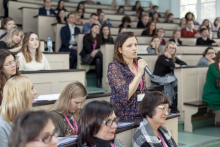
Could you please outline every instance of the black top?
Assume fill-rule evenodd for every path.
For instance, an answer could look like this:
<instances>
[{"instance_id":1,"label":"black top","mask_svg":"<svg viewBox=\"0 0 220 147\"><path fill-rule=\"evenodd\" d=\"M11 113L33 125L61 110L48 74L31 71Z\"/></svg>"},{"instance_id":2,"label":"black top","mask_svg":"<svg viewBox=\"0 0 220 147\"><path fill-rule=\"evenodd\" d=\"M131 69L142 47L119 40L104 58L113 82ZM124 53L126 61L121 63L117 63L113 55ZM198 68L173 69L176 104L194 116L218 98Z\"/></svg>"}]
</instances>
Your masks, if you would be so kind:
<instances>
[{"instance_id":1,"label":"black top","mask_svg":"<svg viewBox=\"0 0 220 147\"><path fill-rule=\"evenodd\" d=\"M124 26L125 25L121 24L120 23L119 28L123 28ZM129 25L126 27L124 28L131 28L131 26Z\"/></svg>"},{"instance_id":2,"label":"black top","mask_svg":"<svg viewBox=\"0 0 220 147\"><path fill-rule=\"evenodd\" d=\"M95 137L93 137L93 139L95 143L95 147L111 147L110 141L103 140L99 138ZM72 146L73 147L80 147L77 143ZM85 145L86 147L89 145ZM112 143L114 143L113 140Z\"/></svg>"},{"instance_id":3,"label":"black top","mask_svg":"<svg viewBox=\"0 0 220 147\"><path fill-rule=\"evenodd\" d=\"M89 40L88 36L90 35L88 34L84 36L83 39L83 48L80 54L83 59L87 53L88 54L92 52L93 50L93 42L90 40ZM98 42L100 41L97 41L97 45L96 45L95 49L99 49L100 48L100 44ZM100 39L99 36L98 38Z\"/></svg>"},{"instance_id":4,"label":"black top","mask_svg":"<svg viewBox=\"0 0 220 147\"><path fill-rule=\"evenodd\" d=\"M111 36L111 42L109 39L105 39L103 36L101 39L101 44L109 43L113 43L113 38Z\"/></svg>"},{"instance_id":5,"label":"black top","mask_svg":"<svg viewBox=\"0 0 220 147\"><path fill-rule=\"evenodd\" d=\"M154 36L152 32L152 35L147 35L147 30L146 29L144 30L143 31L141 35L142 36Z\"/></svg>"},{"instance_id":6,"label":"black top","mask_svg":"<svg viewBox=\"0 0 220 147\"><path fill-rule=\"evenodd\" d=\"M182 45L182 41L178 39L178 44L181 45ZM171 41L175 43L176 43L174 39L170 39L169 41Z\"/></svg>"},{"instance_id":7,"label":"black top","mask_svg":"<svg viewBox=\"0 0 220 147\"><path fill-rule=\"evenodd\" d=\"M197 45L213 45L211 44L216 42L214 40L210 40L208 37L207 40L203 40L201 36L200 38L197 39L196 44Z\"/></svg>"},{"instance_id":8,"label":"black top","mask_svg":"<svg viewBox=\"0 0 220 147\"><path fill-rule=\"evenodd\" d=\"M175 63L182 65L188 65L183 61L182 61L176 57L176 61L174 62L172 58L168 58L164 55L160 55L157 60L155 66L155 68L153 74L158 76L162 76L160 77L167 75L165 74L171 73L171 69L170 69L171 67L175 67Z\"/></svg>"},{"instance_id":9,"label":"black top","mask_svg":"<svg viewBox=\"0 0 220 147\"><path fill-rule=\"evenodd\" d=\"M148 24L148 22L145 26L142 21L139 21L137 25L137 28L146 28Z\"/></svg>"},{"instance_id":10,"label":"black top","mask_svg":"<svg viewBox=\"0 0 220 147\"><path fill-rule=\"evenodd\" d=\"M10 47L6 46L8 45L3 41L0 41L0 49L13 49L14 47L15 46Z\"/></svg>"}]
</instances>

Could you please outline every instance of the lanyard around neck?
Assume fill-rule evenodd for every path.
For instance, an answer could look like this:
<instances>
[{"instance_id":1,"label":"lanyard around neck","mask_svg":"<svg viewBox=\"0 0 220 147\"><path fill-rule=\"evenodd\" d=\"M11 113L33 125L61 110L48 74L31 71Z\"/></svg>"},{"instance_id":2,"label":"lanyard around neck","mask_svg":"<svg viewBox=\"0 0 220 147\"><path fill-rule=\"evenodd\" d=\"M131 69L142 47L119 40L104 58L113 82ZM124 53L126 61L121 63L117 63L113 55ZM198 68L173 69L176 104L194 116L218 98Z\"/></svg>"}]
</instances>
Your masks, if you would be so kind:
<instances>
[{"instance_id":1,"label":"lanyard around neck","mask_svg":"<svg viewBox=\"0 0 220 147\"><path fill-rule=\"evenodd\" d=\"M113 143L111 141L110 143L111 147L115 147ZM93 147L95 146L90 146Z\"/></svg>"},{"instance_id":2,"label":"lanyard around neck","mask_svg":"<svg viewBox=\"0 0 220 147\"><path fill-rule=\"evenodd\" d=\"M161 141L163 145L163 147L167 147L164 142L162 138L160 132L159 134L159 130L158 133Z\"/></svg>"},{"instance_id":3,"label":"lanyard around neck","mask_svg":"<svg viewBox=\"0 0 220 147\"><path fill-rule=\"evenodd\" d=\"M76 133L74 127L72 125L66 115L67 114L63 114L66 120L72 129L74 134L77 134L78 132L78 128L77 123L75 118L73 116L75 125L76 129Z\"/></svg>"},{"instance_id":4,"label":"lanyard around neck","mask_svg":"<svg viewBox=\"0 0 220 147\"><path fill-rule=\"evenodd\" d=\"M93 44L93 50L95 50L97 44L97 40L95 40L95 42Z\"/></svg>"},{"instance_id":5,"label":"lanyard around neck","mask_svg":"<svg viewBox=\"0 0 220 147\"><path fill-rule=\"evenodd\" d=\"M143 81L141 77L140 85L140 89L142 92L143 86ZM134 61L134 65L135 67L137 72L138 72L138 68L136 64L135 63ZM131 70L130 71L135 75Z\"/></svg>"}]
</instances>

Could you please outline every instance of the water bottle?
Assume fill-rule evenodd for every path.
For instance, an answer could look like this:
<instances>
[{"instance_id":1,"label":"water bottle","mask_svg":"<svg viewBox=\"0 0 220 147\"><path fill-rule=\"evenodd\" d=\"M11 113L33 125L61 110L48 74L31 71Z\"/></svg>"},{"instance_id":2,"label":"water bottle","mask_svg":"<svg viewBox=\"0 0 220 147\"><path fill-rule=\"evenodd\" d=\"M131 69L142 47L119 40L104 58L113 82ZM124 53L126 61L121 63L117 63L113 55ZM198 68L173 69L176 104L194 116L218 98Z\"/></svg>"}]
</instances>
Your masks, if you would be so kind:
<instances>
[{"instance_id":1,"label":"water bottle","mask_svg":"<svg viewBox=\"0 0 220 147\"><path fill-rule=\"evenodd\" d=\"M210 20L209 22L209 28L210 40L212 39L212 32L211 28L212 26Z\"/></svg>"},{"instance_id":2,"label":"water bottle","mask_svg":"<svg viewBox=\"0 0 220 147\"><path fill-rule=\"evenodd\" d=\"M53 52L52 48L53 44L52 46L52 42L49 36L48 39L47 44L48 52Z\"/></svg>"}]
</instances>

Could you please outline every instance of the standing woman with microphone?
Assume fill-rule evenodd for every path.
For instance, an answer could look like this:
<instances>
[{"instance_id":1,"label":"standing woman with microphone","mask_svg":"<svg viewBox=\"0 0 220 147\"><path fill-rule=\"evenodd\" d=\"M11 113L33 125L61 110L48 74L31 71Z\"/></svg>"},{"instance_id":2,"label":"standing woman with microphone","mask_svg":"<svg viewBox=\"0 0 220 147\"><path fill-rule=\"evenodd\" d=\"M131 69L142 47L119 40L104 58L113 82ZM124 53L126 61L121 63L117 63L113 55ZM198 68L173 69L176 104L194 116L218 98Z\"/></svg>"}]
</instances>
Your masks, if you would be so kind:
<instances>
[{"instance_id":1,"label":"standing woman with microphone","mask_svg":"<svg viewBox=\"0 0 220 147\"><path fill-rule=\"evenodd\" d=\"M108 67L108 73L107 75L110 87L111 87L111 96L110 101L111 103L115 103L118 108L118 116L119 116L121 120L132 118L137 115L138 115L138 110L140 103L140 102L143 98L148 92L146 85L144 70L147 65L147 63L142 59L141 59L137 61L137 51L138 53L137 39L134 33L132 32L124 32L119 34L115 42L114 49L114 55L113 62L110 63Z\"/></svg>"}]
</instances>

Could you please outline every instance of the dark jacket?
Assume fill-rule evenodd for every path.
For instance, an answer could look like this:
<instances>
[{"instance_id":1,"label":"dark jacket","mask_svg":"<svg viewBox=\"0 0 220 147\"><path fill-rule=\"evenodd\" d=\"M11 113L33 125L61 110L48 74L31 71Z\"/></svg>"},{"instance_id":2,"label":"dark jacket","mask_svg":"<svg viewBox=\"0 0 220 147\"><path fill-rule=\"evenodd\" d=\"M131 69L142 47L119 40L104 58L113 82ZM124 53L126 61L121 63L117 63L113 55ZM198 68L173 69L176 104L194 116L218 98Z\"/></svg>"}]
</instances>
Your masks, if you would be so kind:
<instances>
[{"instance_id":1,"label":"dark jacket","mask_svg":"<svg viewBox=\"0 0 220 147\"><path fill-rule=\"evenodd\" d=\"M69 43L71 38L71 34L68 23L66 26L62 27L60 33L61 41L61 43L62 41L61 46L59 51L68 51L70 45ZM75 26L75 34L76 34L80 33L80 29L79 28Z\"/></svg>"},{"instance_id":2,"label":"dark jacket","mask_svg":"<svg viewBox=\"0 0 220 147\"><path fill-rule=\"evenodd\" d=\"M182 45L182 41L180 40L178 40L178 44L181 45ZM174 39L170 39L169 41L171 41L175 43L176 43Z\"/></svg>"},{"instance_id":3,"label":"dark jacket","mask_svg":"<svg viewBox=\"0 0 220 147\"><path fill-rule=\"evenodd\" d=\"M112 37L111 36L111 41L108 39L103 38L105 37L101 37L101 43L100 44L110 43L114 43L112 42L114 41Z\"/></svg>"},{"instance_id":4,"label":"dark jacket","mask_svg":"<svg viewBox=\"0 0 220 147\"><path fill-rule=\"evenodd\" d=\"M123 28L124 26L125 25L121 24L120 23L119 28ZM131 26L129 25L125 28L131 28Z\"/></svg>"},{"instance_id":5,"label":"dark jacket","mask_svg":"<svg viewBox=\"0 0 220 147\"><path fill-rule=\"evenodd\" d=\"M39 14L37 15L43 15L47 16L47 13L45 7L41 8L39 8ZM50 9L50 13L53 14L54 14L55 17L56 15L56 14L54 10L52 9Z\"/></svg>"},{"instance_id":6,"label":"dark jacket","mask_svg":"<svg viewBox=\"0 0 220 147\"><path fill-rule=\"evenodd\" d=\"M147 25L144 25L142 21L139 21L137 25L137 28L146 28L148 24L147 22Z\"/></svg>"},{"instance_id":7,"label":"dark jacket","mask_svg":"<svg viewBox=\"0 0 220 147\"><path fill-rule=\"evenodd\" d=\"M0 41L0 49L13 49L15 47L13 46L11 47L7 46L7 45L4 41Z\"/></svg>"},{"instance_id":8,"label":"dark jacket","mask_svg":"<svg viewBox=\"0 0 220 147\"><path fill-rule=\"evenodd\" d=\"M93 50L93 42L92 41L88 39L88 35L90 34L86 34L83 38L83 48L80 54L83 59L87 53L88 54L92 52ZM96 48L94 49L99 49L100 48L100 44L97 43ZM96 37L99 38L101 37Z\"/></svg>"}]
</instances>

